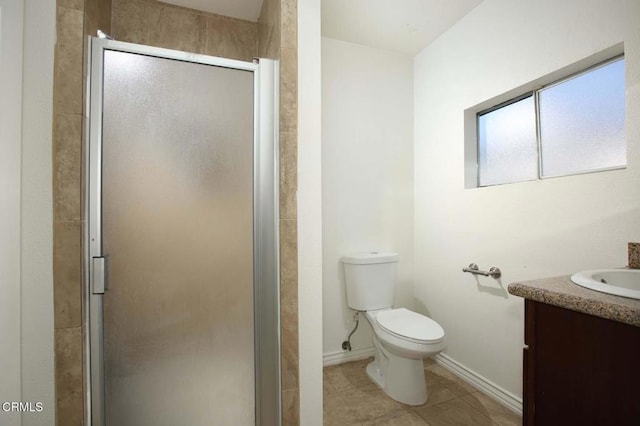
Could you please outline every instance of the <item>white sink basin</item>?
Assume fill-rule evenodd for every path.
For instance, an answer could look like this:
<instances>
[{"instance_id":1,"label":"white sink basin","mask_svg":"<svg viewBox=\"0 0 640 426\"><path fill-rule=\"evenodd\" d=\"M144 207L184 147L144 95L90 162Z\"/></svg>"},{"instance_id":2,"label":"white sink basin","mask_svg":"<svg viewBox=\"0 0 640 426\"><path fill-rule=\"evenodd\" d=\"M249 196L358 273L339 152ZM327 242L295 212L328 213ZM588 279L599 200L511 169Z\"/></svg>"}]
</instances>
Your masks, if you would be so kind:
<instances>
[{"instance_id":1,"label":"white sink basin","mask_svg":"<svg viewBox=\"0 0 640 426\"><path fill-rule=\"evenodd\" d=\"M640 270L636 269L601 269L599 270L591 270L579 272L571 276L571 279L574 283L586 288L606 293L640 300Z\"/></svg>"}]
</instances>

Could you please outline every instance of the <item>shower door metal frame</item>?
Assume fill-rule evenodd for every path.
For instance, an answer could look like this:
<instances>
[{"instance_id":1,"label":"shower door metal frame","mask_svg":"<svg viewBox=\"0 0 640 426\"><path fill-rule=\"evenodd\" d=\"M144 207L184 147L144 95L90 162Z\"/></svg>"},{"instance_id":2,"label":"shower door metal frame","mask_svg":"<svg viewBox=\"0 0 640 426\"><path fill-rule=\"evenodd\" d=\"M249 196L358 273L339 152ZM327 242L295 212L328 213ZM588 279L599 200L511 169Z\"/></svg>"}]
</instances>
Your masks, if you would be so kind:
<instances>
[{"instance_id":1,"label":"shower door metal frame","mask_svg":"<svg viewBox=\"0 0 640 426\"><path fill-rule=\"evenodd\" d=\"M85 340L86 380L85 384L86 424L92 426L105 426L105 399L103 311L104 290L99 287L101 263L94 260L106 255L102 251L101 204L103 84L104 66L104 51L109 50L252 72L254 76L253 203L253 261L255 392L255 418L257 426L275 426L281 424L280 335L279 306L278 171L278 83L279 79L277 61L264 59L248 62L90 37L88 43L85 119L85 174L86 184L84 210L86 220L83 235L84 246L85 318L87 329Z\"/></svg>"}]
</instances>

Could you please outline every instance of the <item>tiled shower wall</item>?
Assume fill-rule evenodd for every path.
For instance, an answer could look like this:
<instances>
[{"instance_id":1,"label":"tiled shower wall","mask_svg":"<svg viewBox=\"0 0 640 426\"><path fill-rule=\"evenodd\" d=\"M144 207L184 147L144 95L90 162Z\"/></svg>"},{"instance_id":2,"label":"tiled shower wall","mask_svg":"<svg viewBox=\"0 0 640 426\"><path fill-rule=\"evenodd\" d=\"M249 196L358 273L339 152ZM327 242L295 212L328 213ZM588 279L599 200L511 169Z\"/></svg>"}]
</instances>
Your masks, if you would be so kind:
<instances>
[{"instance_id":1,"label":"tiled shower wall","mask_svg":"<svg viewBox=\"0 0 640 426\"><path fill-rule=\"evenodd\" d=\"M212 14L158 2L154 0L112 0L112 36L117 40L160 47L248 61L252 61L257 53L257 23Z\"/></svg>"},{"instance_id":2,"label":"tiled shower wall","mask_svg":"<svg viewBox=\"0 0 640 426\"><path fill-rule=\"evenodd\" d=\"M283 425L299 425L298 356L296 189L297 159L297 0L265 0L258 23L210 14L160 3L154 0L112 0L75 0L57 0L57 38L55 55L53 169L54 217L54 279L56 406L56 425L61 426L83 425L85 417L84 384L86 375L83 349L86 322L83 310L83 281L82 246L84 173L82 169L85 45L86 34L94 35L99 28L120 40L249 61L255 56L281 59L280 97L280 198L282 369Z\"/></svg>"},{"instance_id":3,"label":"tiled shower wall","mask_svg":"<svg viewBox=\"0 0 640 426\"><path fill-rule=\"evenodd\" d=\"M297 77L297 0L264 0L259 22L259 56L280 59L280 127L279 131L280 169L280 197L279 201L280 217L280 259L281 277L280 283L281 321L281 331L282 403L283 425L299 425L298 316L297 233Z\"/></svg>"},{"instance_id":4,"label":"tiled shower wall","mask_svg":"<svg viewBox=\"0 0 640 426\"><path fill-rule=\"evenodd\" d=\"M56 425L83 425L85 416L84 393L85 377L83 343L86 330L86 321L83 309L83 297L82 231L84 224L83 210L82 139L84 98L83 93L85 34L94 32L97 27L109 30L111 0L57 0L57 35L55 51L54 91L53 168L54 228L54 304Z\"/></svg>"}]
</instances>

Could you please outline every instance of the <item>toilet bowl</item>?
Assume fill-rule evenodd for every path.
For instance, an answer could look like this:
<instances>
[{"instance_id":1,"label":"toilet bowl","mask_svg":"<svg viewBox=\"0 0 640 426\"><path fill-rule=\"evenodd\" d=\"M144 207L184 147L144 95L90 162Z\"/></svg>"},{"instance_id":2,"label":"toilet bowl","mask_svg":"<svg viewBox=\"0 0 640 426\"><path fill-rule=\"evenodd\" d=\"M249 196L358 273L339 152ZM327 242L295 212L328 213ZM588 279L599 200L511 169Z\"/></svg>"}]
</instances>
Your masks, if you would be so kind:
<instances>
[{"instance_id":1,"label":"toilet bowl","mask_svg":"<svg viewBox=\"0 0 640 426\"><path fill-rule=\"evenodd\" d=\"M441 352L445 347L445 333L441 326L430 318L405 308L393 308L393 300L396 281L396 266L400 257L395 253L367 252L342 257L341 261L344 265L347 302L350 308L364 314L372 329L375 352L375 358L367 367L367 374L390 397L402 403L410 405L423 405L427 400L427 388L423 368L423 359Z\"/></svg>"},{"instance_id":2,"label":"toilet bowl","mask_svg":"<svg viewBox=\"0 0 640 426\"><path fill-rule=\"evenodd\" d=\"M445 348L444 337L444 331L438 323L428 317L404 308L386 309L365 312L365 315L383 346L388 350L402 357L414 359L420 359L437 354Z\"/></svg>"},{"instance_id":3,"label":"toilet bowl","mask_svg":"<svg viewBox=\"0 0 640 426\"><path fill-rule=\"evenodd\" d=\"M384 309L365 312L365 317L371 326L374 334L373 338L375 350L375 358L367 367L367 374L384 392L396 401L409 405L422 405L428 400L427 386L423 369L423 359L441 352L445 347L444 331L438 323L427 317L404 308L397 309Z\"/></svg>"}]
</instances>

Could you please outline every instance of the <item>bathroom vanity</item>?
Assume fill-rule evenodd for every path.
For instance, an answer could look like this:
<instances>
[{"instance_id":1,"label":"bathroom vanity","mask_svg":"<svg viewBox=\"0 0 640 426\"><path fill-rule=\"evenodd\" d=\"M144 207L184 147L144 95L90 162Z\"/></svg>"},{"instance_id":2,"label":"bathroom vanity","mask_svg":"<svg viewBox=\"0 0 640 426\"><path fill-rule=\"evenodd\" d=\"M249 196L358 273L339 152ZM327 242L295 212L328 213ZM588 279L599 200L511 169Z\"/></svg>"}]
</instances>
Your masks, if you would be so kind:
<instances>
[{"instance_id":1,"label":"bathroom vanity","mask_svg":"<svg viewBox=\"0 0 640 426\"><path fill-rule=\"evenodd\" d=\"M509 284L509 293L525 298L525 346L523 352L523 425L558 425L640 425L640 300L609 295L580 287L572 282L568 276Z\"/></svg>"}]
</instances>

